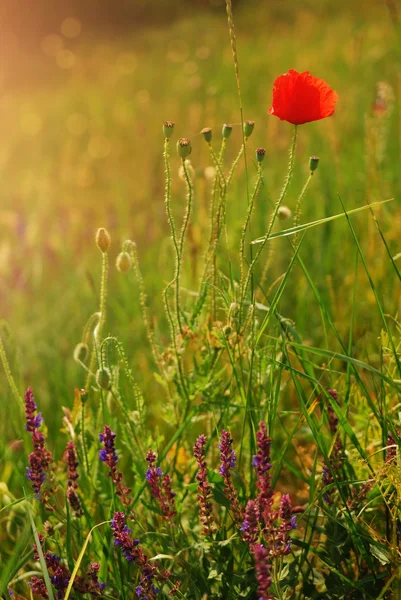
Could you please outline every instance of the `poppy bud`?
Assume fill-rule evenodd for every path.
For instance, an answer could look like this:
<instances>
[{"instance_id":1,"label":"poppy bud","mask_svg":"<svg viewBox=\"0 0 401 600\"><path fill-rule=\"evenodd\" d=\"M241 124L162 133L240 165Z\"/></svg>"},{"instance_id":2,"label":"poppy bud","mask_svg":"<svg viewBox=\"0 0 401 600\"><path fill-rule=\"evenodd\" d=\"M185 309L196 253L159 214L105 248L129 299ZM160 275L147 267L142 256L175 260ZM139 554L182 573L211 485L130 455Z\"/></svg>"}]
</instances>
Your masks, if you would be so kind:
<instances>
[{"instance_id":1,"label":"poppy bud","mask_svg":"<svg viewBox=\"0 0 401 600\"><path fill-rule=\"evenodd\" d=\"M116 266L117 270L124 273L129 271L131 269L132 263L132 259L130 255L126 251L122 251L117 257L116 262Z\"/></svg>"},{"instance_id":2,"label":"poppy bud","mask_svg":"<svg viewBox=\"0 0 401 600\"><path fill-rule=\"evenodd\" d=\"M102 368L97 370L96 377L96 381L98 385L101 389L108 390L111 388L111 374L109 369L105 367Z\"/></svg>"},{"instance_id":3,"label":"poppy bud","mask_svg":"<svg viewBox=\"0 0 401 600\"><path fill-rule=\"evenodd\" d=\"M223 327L223 332L226 337L227 337L232 333L232 329L230 325L227 325Z\"/></svg>"},{"instance_id":4,"label":"poppy bud","mask_svg":"<svg viewBox=\"0 0 401 600\"><path fill-rule=\"evenodd\" d=\"M174 130L175 123L171 121L165 121L163 125L163 132L165 139L169 139L172 135Z\"/></svg>"},{"instance_id":5,"label":"poppy bud","mask_svg":"<svg viewBox=\"0 0 401 600\"><path fill-rule=\"evenodd\" d=\"M75 346L73 357L74 355L74 360L81 362L85 361L88 355L88 351L89 351L87 344L81 343L80 343Z\"/></svg>"},{"instance_id":6,"label":"poppy bud","mask_svg":"<svg viewBox=\"0 0 401 600\"><path fill-rule=\"evenodd\" d=\"M255 122L250 120L248 120L244 122L244 134L245 138L249 138L253 132L255 124Z\"/></svg>"},{"instance_id":7,"label":"poppy bud","mask_svg":"<svg viewBox=\"0 0 401 600\"><path fill-rule=\"evenodd\" d=\"M310 157L309 166L311 173L312 173L317 169L319 161L319 157L315 156L311 156L313 157Z\"/></svg>"},{"instance_id":8,"label":"poppy bud","mask_svg":"<svg viewBox=\"0 0 401 600\"><path fill-rule=\"evenodd\" d=\"M190 140L186 138L180 138L177 143L177 149L179 156L183 159L187 158L191 153L192 149Z\"/></svg>"},{"instance_id":9,"label":"poppy bud","mask_svg":"<svg viewBox=\"0 0 401 600\"><path fill-rule=\"evenodd\" d=\"M283 205L281 206L280 206L277 213L280 220L286 220L290 218L291 218L292 213L289 207Z\"/></svg>"},{"instance_id":10,"label":"poppy bud","mask_svg":"<svg viewBox=\"0 0 401 600\"><path fill-rule=\"evenodd\" d=\"M110 246L111 240L111 239L109 234L105 228L99 228L96 235L96 243L100 251L103 253L107 252Z\"/></svg>"},{"instance_id":11,"label":"poppy bud","mask_svg":"<svg viewBox=\"0 0 401 600\"><path fill-rule=\"evenodd\" d=\"M203 128L201 131L201 133L208 144L210 144L212 139L212 129L210 128Z\"/></svg>"},{"instance_id":12,"label":"poppy bud","mask_svg":"<svg viewBox=\"0 0 401 600\"><path fill-rule=\"evenodd\" d=\"M263 148L257 148L256 151L256 157L258 162L261 163L263 162L266 152L267 151Z\"/></svg>"},{"instance_id":13,"label":"poppy bud","mask_svg":"<svg viewBox=\"0 0 401 600\"><path fill-rule=\"evenodd\" d=\"M231 135L233 126L230 124L224 124L222 130L222 135L224 139L228 139L230 136Z\"/></svg>"},{"instance_id":14,"label":"poppy bud","mask_svg":"<svg viewBox=\"0 0 401 600\"><path fill-rule=\"evenodd\" d=\"M75 388L76 398L80 400L82 404L85 404L88 399L88 392L84 389L83 388L79 390L78 388Z\"/></svg>"}]
</instances>

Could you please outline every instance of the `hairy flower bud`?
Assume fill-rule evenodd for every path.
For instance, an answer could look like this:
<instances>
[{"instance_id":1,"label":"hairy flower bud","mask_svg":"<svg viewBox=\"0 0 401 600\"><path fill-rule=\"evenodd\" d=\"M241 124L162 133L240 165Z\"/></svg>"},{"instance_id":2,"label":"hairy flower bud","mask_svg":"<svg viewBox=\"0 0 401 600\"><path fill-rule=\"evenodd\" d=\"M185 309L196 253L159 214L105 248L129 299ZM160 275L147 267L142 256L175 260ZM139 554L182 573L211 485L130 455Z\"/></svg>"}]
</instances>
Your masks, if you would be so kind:
<instances>
[{"instance_id":1,"label":"hairy flower bud","mask_svg":"<svg viewBox=\"0 0 401 600\"><path fill-rule=\"evenodd\" d=\"M180 157L183 159L187 158L191 153L192 149L190 140L186 138L180 138L177 143L177 151Z\"/></svg>"},{"instance_id":2,"label":"hairy flower bud","mask_svg":"<svg viewBox=\"0 0 401 600\"><path fill-rule=\"evenodd\" d=\"M170 139L174 131L174 129L175 123L171 121L165 121L163 124L163 132L165 139Z\"/></svg>"},{"instance_id":3,"label":"hairy flower bud","mask_svg":"<svg viewBox=\"0 0 401 600\"><path fill-rule=\"evenodd\" d=\"M128 252L128 253L132 252L136 249L136 245L135 242L129 239L123 243L122 250L124 252Z\"/></svg>"},{"instance_id":4,"label":"hairy flower bud","mask_svg":"<svg viewBox=\"0 0 401 600\"><path fill-rule=\"evenodd\" d=\"M311 156L313 157L310 157L309 166L311 173L312 173L317 169L319 161L319 157L315 156Z\"/></svg>"},{"instance_id":5,"label":"hairy flower bud","mask_svg":"<svg viewBox=\"0 0 401 600\"><path fill-rule=\"evenodd\" d=\"M81 362L85 361L88 355L89 350L87 344L83 343L78 343L75 348L73 356L75 361Z\"/></svg>"},{"instance_id":6,"label":"hairy flower bud","mask_svg":"<svg viewBox=\"0 0 401 600\"><path fill-rule=\"evenodd\" d=\"M281 206L280 206L277 213L280 220L286 220L290 218L291 218L292 214L291 209L288 207L284 205L283 205Z\"/></svg>"},{"instance_id":7,"label":"hairy flower bud","mask_svg":"<svg viewBox=\"0 0 401 600\"><path fill-rule=\"evenodd\" d=\"M132 259L130 255L126 251L122 251L117 257L116 262L116 266L117 270L124 273L129 271L131 269L132 265Z\"/></svg>"},{"instance_id":8,"label":"hairy flower bud","mask_svg":"<svg viewBox=\"0 0 401 600\"><path fill-rule=\"evenodd\" d=\"M110 235L109 234L105 228L99 228L96 234L96 243L100 251L103 253L107 252L109 249L111 241Z\"/></svg>"},{"instance_id":9,"label":"hairy flower bud","mask_svg":"<svg viewBox=\"0 0 401 600\"><path fill-rule=\"evenodd\" d=\"M108 390L111 388L111 374L109 369L105 367L102 368L97 370L96 377L96 381L98 385L101 389Z\"/></svg>"},{"instance_id":10,"label":"hairy flower bud","mask_svg":"<svg viewBox=\"0 0 401 600\"><path fill-rule=\"evenodd\" d=\"M222 130L222 135L224 139L228 139L230 136L232 132L233 126L230 124L224 124Z\"/></svg>"},{"instance_id":11,"label":"hairy flower bud","mask_svg":"<svg viewBox=\"0 0 401 600\"><path fill-rule=\"evenodd\" d=\"M200 133L204 136L203 137L208 144L210 144L212 139L212 129L209 127L205 127L207 128L203 128Z\"/></svg>"},{"instance_id":12,"label":"hairy flower bud","mask_svg":"<svg viewBox=\"0 0 401 600\"><path fill-rule=\"evenodd\" d=\"M257 148L256 151L256 157L258 162L261 163L263 162L266 152L267 151L263 148Z\"/></svg>"},{"instance_id":13,"label":"hairy flower bud","mask_svg":"<svg viewBox=\"0 0 401 600\"><path fill-rule=\"evenodd\" d=\"M245 138L249 138L252 134L254 129L255 123L254 121L248 120L244 122L244 134Z\"/></svg>"}]
</instances>

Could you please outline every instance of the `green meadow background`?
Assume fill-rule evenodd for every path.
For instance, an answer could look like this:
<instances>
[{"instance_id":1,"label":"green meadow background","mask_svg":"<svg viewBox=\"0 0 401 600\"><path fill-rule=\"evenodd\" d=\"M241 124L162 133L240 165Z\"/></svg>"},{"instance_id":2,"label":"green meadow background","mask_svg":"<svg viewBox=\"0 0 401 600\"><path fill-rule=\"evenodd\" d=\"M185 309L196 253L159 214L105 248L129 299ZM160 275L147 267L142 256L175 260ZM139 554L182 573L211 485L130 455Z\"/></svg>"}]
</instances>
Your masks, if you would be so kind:
<instances>
[{"instance_id":1,"label":"green meadow background","mask_svg":"<svg viewBox=\"0 0 401 600\"><path fill-rule=\"evenodd\" d=\"M155 424L160 393L139 311L138 289L133 275L117 273L113 263L125 238L135 240L151 308L161 340L168 332L162 310L162 290L173 274L173 257L165 214L162 121L173 120L176 124L175 138L190 137L193 148L191 160L196 176L195 212L187 243L186 288L200 276L203 243L207 235L209 153L199 131L212 126L217 149L222 123L235 124L228 150L229 160L234 158L242 142L236 86L224 7L219 3L167 3L137 3L138 12L130 21L94 22L75 6L32 29L23 4L20 8L26 33L13 14L2 28L0 86L0 298L1 335L20 391L30 384L46 420L52 444L57 442L63 406L72 407L75 387L83 387L86 375L73 360L73 348L81 340L84 324L98 306L101 257L93 238L98 227L107 227L112 238L107 321L104 332L116 335L123 343ZM234 4L244 116L257 122L248 147L251 181L255 173L254 150L261 145L267 149L264 169L266 186L261 194L252 230L255 238L266 231L269 216L267 192L276 200L286 171L292 127L267 114L274 78L292 67L324 78L340 94L335 117L300 127L296 166L286 203L291 209L307 176L309 155L320 155L320 165L305 198L303 219L307 221L342 212L339 195L348 210L384 198L396 199L375 211L393 257L401 252L400 183L400 58L395 7L390 1L352 2L248 0ZM356 247L344 218L307 232L300 252L344 340L348 339L354 281L357 276L353 356L374 365L379 359L381 324L372 290L361 267L356 264ZM352 218L384 311L396 320L400 303L400 286L371 215L368 210ZM295 323L304 342L336 351L338 346L321 324L319 308L300 268L296 266L280 304L280 313ZM0 371L0 437L5 444L21 437L21 414ZM245 176L241 165L228 200L228 236L234 245L246 213ZM385 119L372 121L377 83L385 81L395 99ZM290 255L286 241L275 242L270 283L285 271ZM173 205L176 216L184 211L185 187L178 175L179 159L173 155ZM292 226L288 220L279 227Z\"/></svg>"}]
</instances>

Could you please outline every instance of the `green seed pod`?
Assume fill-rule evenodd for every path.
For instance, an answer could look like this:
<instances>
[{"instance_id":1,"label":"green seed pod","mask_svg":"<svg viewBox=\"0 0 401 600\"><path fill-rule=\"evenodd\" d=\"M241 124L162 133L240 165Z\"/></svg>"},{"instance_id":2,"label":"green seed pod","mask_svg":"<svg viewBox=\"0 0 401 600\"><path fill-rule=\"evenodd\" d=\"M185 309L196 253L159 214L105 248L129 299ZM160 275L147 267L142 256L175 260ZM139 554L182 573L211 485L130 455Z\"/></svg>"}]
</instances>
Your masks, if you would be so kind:
<instances>
[{"instance_id":1,"label":"green seed pod","mask_svg":"<svg viewBox=\"0 0 401 600\"><path fill-rule=\"evenodd\" d=\"M180 138L177 143L177 151L180 157L183 159L187 158L191 153L192 149L190 140L186 138Z\"/></svg>"},{"instance_id":2,"label":"green seed pod","mask_svg":"<svg viewBox=\"0 0 401 600\"><path fill-rule=\"evenodd\" d=\"M131 268L132 266L132 259L130 255L126 251L122 251L117 257L116 262L116 267L119 272L127 273Z\"/></svg>"},{"instance_id":3,"label":"green seed pod","mask_svg":"<svg viewBox=\"0 0 401 600\"><path fill-rule=\"evenodd\" d=\"M212 129L207 127L208 128L203 128L201 131L201 133L208 144L210 144L212 139Z\"/></svg>"},{"instance_id":4,"label":"green seed pod","mask_svg":"<svg viewBox=\"0 0 401 600\"><path fill-rule=\"evenodd\" d=\"M111 388L111 374L109 369L105 367L102 368L97 370L96 377L96 381L98 385L101 389L108 390L112 389Z\"/></svg>"},{"instance_id":5,"label":"green seed pod","mask_svg":"<svg viewBox=\"0 0 401 600\"><path fill-rule=\"evenodd\" d=\"M86 343L80 343L75 346L73 357L75 361L80 362L85 362L86 358L88 357L89 349Z\"/></svg>"},{"instance_id":6,"label":"green seed pod","mask_svg":"<svg viewBox=\"0 0 401 600\"><path fill-rule=\"evenodd\" d=\"M233 126L230 124L224 124L222 130L222 135L224 139L228 139L230 136L232 132Z\"/></svg>"},{"instance_id":7,"label":"green seed pod","mask_svg":"<svg viewBox=\"0 0 401 600\"><path fill-rule=\"evenodd\" d=\"M319 161L319 157L315 156L311 156L313 157L310 157L309 166L311 173L312 173L317 169Z\"/></svg>"},{"instance_id":8,"label":"green seed pod","mask_svg":"<svg viewBox=\"0 0 401 600\"><path fill-rule=\"evenodd\" d=\"M175 123L171 121L165 121L163 125L163 132L165 139L170 139L174 131L174 129Z\"/></svg>"},{"instance_id":9,"label":"green seed pod","mask_svg":"<svg viewBox=\"0 0 401 600\"><path fill-rule=\"evenodd\" d=\"M252 134L254 129L255 123L254 121L248 120L244 122L244 134L245 138L249 138Z\"/></svg>"},{"instance_id":10,"label":"green seed pod","mask_svg":"<svg viewBox=\"0 0 401 600\"><path fill-rule=\"evenodd\" d=\"M99 228L96 234L96 243L99 249L102 253L106 253L110 247L111 239L109 234L105 228Z\"/></svg>"},{"instance_id":11,"label":"green seed pod","mask_svg":"<svg viewBox=\"0 0 401 600\"><path fill-rule=\"evenodd\" d=\"M266 152L267 151L263 148L257 148L256 151L256 157L258 162L261 163L263 162Z\"/></svg>"}]
</instances>

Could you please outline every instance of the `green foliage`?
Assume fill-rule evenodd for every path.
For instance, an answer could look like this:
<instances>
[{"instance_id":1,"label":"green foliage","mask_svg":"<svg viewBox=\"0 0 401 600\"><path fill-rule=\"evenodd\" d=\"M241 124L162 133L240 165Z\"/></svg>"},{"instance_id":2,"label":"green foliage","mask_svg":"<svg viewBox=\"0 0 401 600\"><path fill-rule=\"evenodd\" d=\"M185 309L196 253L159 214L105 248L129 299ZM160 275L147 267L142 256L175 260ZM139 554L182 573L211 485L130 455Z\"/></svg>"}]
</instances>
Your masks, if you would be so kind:
<instances>
[{"instance_id":1,"label":"green foliage","mask_svg":"<svg viewBox=\"0 0 401 600\"><path fill-rule=\"evenodd\" d=\"M4 178L6 204L0 218L5 223L2 309L11 326L0 328L0 361L3 366L0 453L0 597L32 598L29 580L42 579L50 598L137 598L146 568L161 591L156 596L206 600L261 598L261 568L268 568L273 598L401 598L399 399L401 389L398 246L396 199L399 191L398 164L398 51L386 13L369 18L361 11L350 24L332 12L325 13L330 35L315 7L284 14L276 7L269 13L284 34L265 40L265 8L255 2L255 14L239 11L236 35L230 1L226 1L234 71L219 43L227 26L214 15L176 23L171 31L148 30L128 52L122 39L105 47L77 45L73 54L83 67L95 62L93 80L73 78L55 89L50 103L38 84L27 109L24 93L3 100L4 140L0 148L8 166ZM266 133L261 117L268 107L271 79L289 66L300 67L300 55L311 71L326 78L341 93L336 117L297 128L291 138L290 126L271 119ZM25 496L25 470L38 468L31 453L45 453L31 431L24 433L22 388L31 384L45 423L39 430L54 455L38 497ZM116 546L116 517L120 512L139 542L133 562L126 561L121 540ZM270 500L260 496L263 483L255 457L261 450L261 423L265 423L272 447L266 478ZM249 499L264 507L253 542L247 539L243 523ZM222 431L229 430L237 460L226 475ZM364 53L357 45L352 60L342 42L352 35L372 51ZM203 475L193 447L200 434L206 434ZM175 154L176 139L191 138L192 154ZM257 120L252 136L244 137L244 114ZM152 450L163 475L152 485ZM303 51L295 54L287 38L296 31ZM278 514L288 494L293 504L287 520ZM163 144L162 124L168 116L176 120ZM313 178L308 171L310 153L321 157ZM54 134L53 122L64 122L68 135ZM13 136L13 117L21 112L21 131ZM194 133L209 124L215 125L205 140ZM95 245L97 225L105 226L103 243ZM71 459L63 449L73 440L77 455ZM257 541L263 544L268 557L257 559ZM116 434L107 450L105 425ZM305 22L315 34L313 46L306 39ZM114 54L118 64L111 69L104 52ZM46 198L52 189L60 191L53 206ZM279 220L290 215L287 205L295 211L294 223ZM60 585L57 565L69 573ZM235 78L238 88L240 111L235 110ZM156 81L151 67L163 65ZM39 197L35 211L28 200Z\"/></svg>"}]
</instances>

